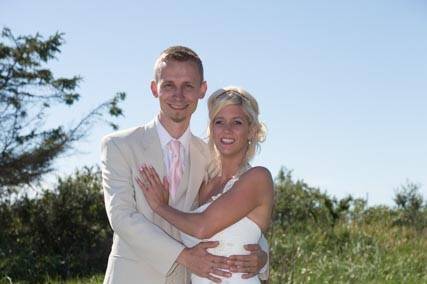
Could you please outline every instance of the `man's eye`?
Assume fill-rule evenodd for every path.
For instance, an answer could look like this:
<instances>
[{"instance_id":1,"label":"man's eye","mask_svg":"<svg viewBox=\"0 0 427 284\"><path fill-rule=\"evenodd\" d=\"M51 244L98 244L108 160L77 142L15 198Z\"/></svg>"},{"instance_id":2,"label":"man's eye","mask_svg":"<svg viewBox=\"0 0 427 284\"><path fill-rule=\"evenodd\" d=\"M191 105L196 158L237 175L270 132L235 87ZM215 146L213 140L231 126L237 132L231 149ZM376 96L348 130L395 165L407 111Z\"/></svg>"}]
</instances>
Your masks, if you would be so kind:
<instances>
[{"instance_id":1,"label":"man's eye","mask_svg":"<svg viewBox=\"0 0 427 284\"><path fill-rule=\"evenodd\" d=\"M185 85L185 88L188 89L194 89L194 86L190 85Z\"/></svg>"}]
</instances>

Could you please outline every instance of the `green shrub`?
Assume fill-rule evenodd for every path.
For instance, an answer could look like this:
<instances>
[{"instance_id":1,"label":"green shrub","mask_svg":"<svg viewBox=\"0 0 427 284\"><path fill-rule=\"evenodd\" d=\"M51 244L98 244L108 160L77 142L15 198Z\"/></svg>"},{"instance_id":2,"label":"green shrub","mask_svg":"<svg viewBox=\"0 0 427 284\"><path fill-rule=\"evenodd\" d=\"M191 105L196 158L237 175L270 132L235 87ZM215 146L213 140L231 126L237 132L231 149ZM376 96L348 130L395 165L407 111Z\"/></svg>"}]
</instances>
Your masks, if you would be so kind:
<instances>
[{"instance_id":1,"label":"green shrub","mask_svg":"<svg viewBox=\"0 0 427 284\"><path fill-rule=\"evenodd\" d=\"M407 180L406 184L400 186L397 190L394 200L397 206L397 213L394 219L394 225L405 226L410 226L414 227L419 230L427 229L427 204L423 206L424 201L422 196L419 190L421 185L408 181Z\"/></svg>"},{"instance_id":2,"label":"green shrub","mask_svg":"<svg viewBox=\"0 0 427 284\"><path fill-rule=\"evenodd\" d=\"M90 168L85 168L81 171L76 171L74 175L58 180L57 186L52 190L44 190L38 198L29 198L25 196L13 202L9 201L0 205L1 234L0 247L0 265L1 277L9 277L13 280L24 280L32 282L42 282L47 276L64 278L89 275L105 271L107 260L111 245L112 233L105 212L101 190L100 173Z\"/></svg>"}]
</instances>

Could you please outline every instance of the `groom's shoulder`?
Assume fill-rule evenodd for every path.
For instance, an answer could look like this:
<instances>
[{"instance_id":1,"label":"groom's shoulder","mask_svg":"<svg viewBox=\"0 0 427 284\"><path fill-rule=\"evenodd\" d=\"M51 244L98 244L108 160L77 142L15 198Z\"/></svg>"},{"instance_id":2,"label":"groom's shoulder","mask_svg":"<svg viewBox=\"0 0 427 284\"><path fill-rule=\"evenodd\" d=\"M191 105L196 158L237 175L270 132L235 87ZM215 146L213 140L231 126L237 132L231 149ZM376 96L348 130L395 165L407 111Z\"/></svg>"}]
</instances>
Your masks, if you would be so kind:
<instances>
[{"instance_id":1,"label":"groom's shoulder","mask_svg":"<svg viewBox=\"0 0 427 284\"><path fill-rule=\"evenodd\" d=\"M110 133L106 135L101 139L102 143L103 144L107 143L111 141L119 142L121 141L125 141L134 135L137 130L141 128L141 126L137 127L134 127L117 131Z\"/></svg>"},{"instance_id":2,"label":"groom's shoulder","mask_svg":"<svg viewBox=\"0 0 427 284\"><path fill-rule=\"evenodd\" d=\"M209 156L209 150L207 142L203 139L194 135L192 137L192 142L193 144L203 155L208 156Z\"/></svg>"},{"instance_id":3,"label":"groom's shoulder","mask_svg":"<svg viewBox=\"0 0 427 284\"><path fill-rule=\"evenodd\" d=\"M104 136L101 140L101 144L107 144L111 142L112 141L119 144L131 142L131 141L140 139L148 129L152 128L154 126L150 123L147 124L116 131L108 134Z\"/></svg>"}]
</instances>

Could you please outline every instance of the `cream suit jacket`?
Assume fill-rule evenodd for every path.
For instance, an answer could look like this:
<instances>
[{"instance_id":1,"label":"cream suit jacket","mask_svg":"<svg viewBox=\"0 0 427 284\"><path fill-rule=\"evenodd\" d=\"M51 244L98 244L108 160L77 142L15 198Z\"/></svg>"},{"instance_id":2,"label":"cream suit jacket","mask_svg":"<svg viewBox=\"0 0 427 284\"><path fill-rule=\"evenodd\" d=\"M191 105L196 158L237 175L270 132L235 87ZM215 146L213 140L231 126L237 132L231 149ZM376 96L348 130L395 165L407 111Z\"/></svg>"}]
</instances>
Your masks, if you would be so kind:
<instances>
[{"instance_id":1,"label":"cream suit jacket","mask_svg":"<svg viewBox=\"0 0 427 284\"><path fill-rule=\"evenodd\" d=\"M184 247L179 241L179 231L152 211L135 181L138 174L138 168L144 163L152 165L162 178L165 174L165 168L162 150L154 121L146 125L110 134L103 138L102 142L101 165L105 204L109 221L114 232L112 248L105 277L104 283L177 283L181 284L188 282L188 276L183 266L175 264L176 259ZM189 166L184 174L188 181L178 189L174 203L170 200L170 205L180 210L189 211L197 197L197 193L205 175L209 154L206 144L199 138L192 136L189 149Z\"/></svg>"}]
</instances>

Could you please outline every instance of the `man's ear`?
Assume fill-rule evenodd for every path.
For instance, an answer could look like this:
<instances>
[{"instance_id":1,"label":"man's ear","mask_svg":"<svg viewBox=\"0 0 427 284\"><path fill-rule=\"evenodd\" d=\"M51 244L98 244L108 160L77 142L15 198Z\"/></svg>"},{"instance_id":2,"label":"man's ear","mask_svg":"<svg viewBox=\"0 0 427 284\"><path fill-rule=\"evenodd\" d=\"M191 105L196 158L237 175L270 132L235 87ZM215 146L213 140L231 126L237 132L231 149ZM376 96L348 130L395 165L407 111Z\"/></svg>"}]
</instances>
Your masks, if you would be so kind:
<instances>
[{"instance_id":1,"label":"man's ear","mask_svg":"<svg viewBox=\"0 0 427 284\"><path fill-rule=\"evenodd\" d=\"M151 89L152 95L157 98L158 96L158 92L157 83L154 79L153 81L152 79L150 87Z\"/></svg>"},{"instance_id":2,"label":"man's ear","mask_svg":"<svg viewBox=\"0 0 427 284\"><path fill-rule=\"evenodd\" d=\"M207 82L205 81L203 81L200 86L200 95L199 99L205 98L203 97L205 96L207 89Z\"/></svg>"}]
</instances>

